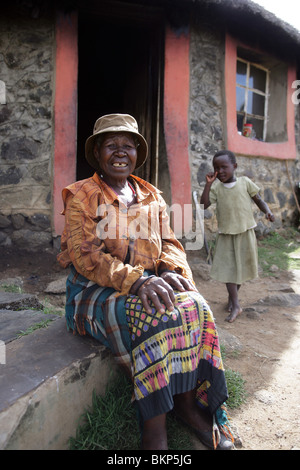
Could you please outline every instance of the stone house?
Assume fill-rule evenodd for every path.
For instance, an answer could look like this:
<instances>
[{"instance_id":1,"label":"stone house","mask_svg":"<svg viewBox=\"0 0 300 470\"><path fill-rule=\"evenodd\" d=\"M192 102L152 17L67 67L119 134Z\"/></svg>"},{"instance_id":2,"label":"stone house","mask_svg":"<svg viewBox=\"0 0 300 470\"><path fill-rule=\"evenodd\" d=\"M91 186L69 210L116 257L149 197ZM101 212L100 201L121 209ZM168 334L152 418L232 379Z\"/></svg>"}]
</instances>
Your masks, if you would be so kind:
<instances>
[{"instance_id":1,"label":"stone house","mask_svg":"<svg viewBox=\"0 0 300 470\"><path fill-rule=\"evenodd\" d=\"M57 248L63 225L61 194L62 188L74 181L94 174L84 159L84 141L92 132L94 122L100 115L115 112L127 112L134 115L149 143L150 155L139 175L161 188L168 204L191 205L193 191L202 192L206 172L210 170L213 153L222 148L228 148L236 153L238 161L238 174L248 174L262 189L262 195L276 215L276 227L292 225L299 216L296 201L296 188L300 179L300 95L299 91L300 33L249 0L65 0L57 2L42 0L14 0L1 6L0 33L0 246L33 250L45 246ZM258 229L262 234L270 230L262 215L257 214ZM208 233L215 229L213 213L207 212L206 225ZM244 122L253 124L252 137L242 136Z\"/></svg>"}]
</instances>

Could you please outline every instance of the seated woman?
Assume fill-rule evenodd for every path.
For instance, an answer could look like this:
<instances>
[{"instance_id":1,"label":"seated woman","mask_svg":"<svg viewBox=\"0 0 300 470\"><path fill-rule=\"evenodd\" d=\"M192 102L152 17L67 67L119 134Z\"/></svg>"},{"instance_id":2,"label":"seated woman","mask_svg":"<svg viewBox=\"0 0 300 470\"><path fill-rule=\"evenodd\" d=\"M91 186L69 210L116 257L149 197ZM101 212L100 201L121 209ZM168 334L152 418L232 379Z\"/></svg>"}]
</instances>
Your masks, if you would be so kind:
<instances>
[{"instance_id":1,"label":"seated woman","mask_svg":"<svg viewBox=\"0 0 300 470\"><path fill-rule=\"evenodd\" d=\"M125 368L132 379L135 397L142 420L142 449L167 449L166 413L174 409L178 417L193 429L203 443L210 448L229 449L234 445L226 435L227 426L220 423L221 407L227 398L227 391L217 332L210 308L197 290L183 248L169 227L166 205L159 190L147 182L133 175L133 171L144 163L147 157L147 144L132 116L124 114L113 114L100 117L95 124L93 134L87 139L85 148L87 161L96 171L92 177L74 183L63 190L65 223L58 260L63 267L71 267L67 283L66 319L68 327L81 334L89 334L111 349L116 361Z\"/></svg>"}]
</instances>

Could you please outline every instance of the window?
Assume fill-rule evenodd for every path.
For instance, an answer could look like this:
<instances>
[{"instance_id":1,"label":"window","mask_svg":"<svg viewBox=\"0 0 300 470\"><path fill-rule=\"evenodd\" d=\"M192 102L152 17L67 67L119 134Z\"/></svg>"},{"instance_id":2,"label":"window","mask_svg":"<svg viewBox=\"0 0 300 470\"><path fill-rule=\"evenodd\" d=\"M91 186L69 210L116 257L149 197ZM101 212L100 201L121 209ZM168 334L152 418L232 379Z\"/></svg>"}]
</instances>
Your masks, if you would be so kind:
<instances>
[{"instance_id":1,"label":"window","mask_svg":"<svg viewBox=\"0 0 300 470\"><path fill-rule=\"evenodd\" d=\"M267 69L238 57L237 60L236 83L236 101L237 123L237 128L239 133L242 134L245 123L252 125L252 131L250 137L265 141L267 129L268 103L269 72Z\"/></svg>"},{"instance_id":2,"label":"window","mask_svg":"<svg viewBox=\"0 0 300 470\"><path fill-rule=\"evenodd\" d=\"M226 108L226 145L228 149L241 155L258 156L282 159L296 159L295 127L295 106L292 101L293 83L296 78L296 66L258 50L249 47L227 34L225 45L225 85L224 89ZM251 123L254 131L251 139L242 135L244 123Z\"/></svg>"}]
</instances>

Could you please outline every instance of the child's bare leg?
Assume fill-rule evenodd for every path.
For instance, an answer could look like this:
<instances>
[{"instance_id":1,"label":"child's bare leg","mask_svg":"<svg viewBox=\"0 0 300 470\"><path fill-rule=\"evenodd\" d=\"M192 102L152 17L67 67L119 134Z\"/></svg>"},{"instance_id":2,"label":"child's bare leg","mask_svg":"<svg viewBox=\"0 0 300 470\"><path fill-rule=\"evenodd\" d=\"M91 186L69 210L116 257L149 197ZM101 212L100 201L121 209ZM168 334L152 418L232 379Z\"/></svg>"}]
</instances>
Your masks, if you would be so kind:
<instances>
[{"instance_id":1,"label":"child's bare leg","mask_svg":"<svg viewBox=\"0 0 300 470\"><path fill-rule=\"evenodd\" d=\"M239 303L238 296L238 291L240 287L241 286L233 283L226 283L227 290L229 295L229 305L231 306L230 315L227 316L225 320L229 322L233 322L237 317L237 316L241 314L242 310Z\"/></svg>"},{"instance_id":2,"label":"child's bare leg","mask_svg":"<svg viewBox=\"0 0 300 470\"><path fill-rule=\"evenodd\" d=\"M231 312L232 308L232 301L230 295L228 295L228 312ZM237 285L237 290L239 290L241 286L242 285Z\"/></svg>"}]
</instances>

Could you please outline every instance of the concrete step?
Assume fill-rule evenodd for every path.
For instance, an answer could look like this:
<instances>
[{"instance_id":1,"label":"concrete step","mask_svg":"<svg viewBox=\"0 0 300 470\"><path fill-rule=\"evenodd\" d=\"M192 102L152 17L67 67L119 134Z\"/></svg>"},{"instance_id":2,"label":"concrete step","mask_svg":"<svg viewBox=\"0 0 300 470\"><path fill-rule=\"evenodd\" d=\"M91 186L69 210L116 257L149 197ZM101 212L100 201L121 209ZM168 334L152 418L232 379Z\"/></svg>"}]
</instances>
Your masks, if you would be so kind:
<instances>
[{"instance_id":1,"label":"concrete step","mask_svg":"<svg viewBox=\"0 0 300 470\"><path fill-rule=\"evenodd\" d=\"M45 313L38 310L30 310L23 294L21 299L23 310L16 310L16 295L5 295L5 302L1 303L0 294L0 330L1 350L5 349L5 361L0 359L0 450L63 450L68 448L68 441L71 436L75 436L77 427L84 412L92 403L93 392L100 394L104 392L109 377L116 370L113 358L108 350L90 337L82 337L67 331L64 317L55 316L46 328L42 328L19 338L17 332L39 321ZM7 321L1 323L1 318Z\"/></svg>"}]
</instances>

